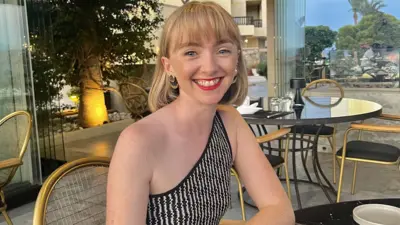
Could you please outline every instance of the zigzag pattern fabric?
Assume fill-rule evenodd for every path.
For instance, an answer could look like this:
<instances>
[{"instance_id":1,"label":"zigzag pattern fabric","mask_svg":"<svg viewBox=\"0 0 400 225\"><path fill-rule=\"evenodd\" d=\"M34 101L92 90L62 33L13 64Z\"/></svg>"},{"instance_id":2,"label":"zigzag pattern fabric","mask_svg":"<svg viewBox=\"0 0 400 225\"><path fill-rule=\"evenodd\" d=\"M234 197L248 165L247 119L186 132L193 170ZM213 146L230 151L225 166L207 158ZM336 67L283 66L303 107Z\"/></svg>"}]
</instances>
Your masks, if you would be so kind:
<instances>
[{"instance_id":1,"label":"zigzag pattern fabric","mask_svg":"<svg viewBox=\"0 0 400 225\"><path fill-rule=\"evenodd\" d=\"M164 193L155 195L150 195L149 199L147 215L147 225L218 225L231 202L230 185L230 169L233 163L231 147L226 131L221 118L217 111L214 119L212 128L207 145L202 155L188 174L176 187Z\"/></svg>"}]
</instances>

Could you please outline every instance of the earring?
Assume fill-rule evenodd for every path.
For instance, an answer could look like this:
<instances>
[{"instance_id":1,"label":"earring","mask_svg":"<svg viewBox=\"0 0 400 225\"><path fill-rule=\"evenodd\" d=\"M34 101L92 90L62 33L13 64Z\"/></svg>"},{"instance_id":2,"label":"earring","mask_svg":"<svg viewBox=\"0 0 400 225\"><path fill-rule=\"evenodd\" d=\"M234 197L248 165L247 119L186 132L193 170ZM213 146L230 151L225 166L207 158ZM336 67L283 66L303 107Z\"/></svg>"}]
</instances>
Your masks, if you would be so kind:
<instances>
[{"instance_id":1,"label":"earring","mask_svg":"<svg viewBox=\"0 0 400 225\"><path fill-rule=\"evenodd\" d=\"M179 87L176 77L172 75L169 75L169 80L170 84L173 89L177 89Z\"/></svg>"},{"instance_id":2,"label":"earring","mask_svg":"<svg viewBox=\"0 0 400 225\"><path fill-rule=\"evenodd\" d=\"M238 75L234 76L232 83L236 83L237 79L238 76L236 76Z\"/></svg>"}]
</instances>

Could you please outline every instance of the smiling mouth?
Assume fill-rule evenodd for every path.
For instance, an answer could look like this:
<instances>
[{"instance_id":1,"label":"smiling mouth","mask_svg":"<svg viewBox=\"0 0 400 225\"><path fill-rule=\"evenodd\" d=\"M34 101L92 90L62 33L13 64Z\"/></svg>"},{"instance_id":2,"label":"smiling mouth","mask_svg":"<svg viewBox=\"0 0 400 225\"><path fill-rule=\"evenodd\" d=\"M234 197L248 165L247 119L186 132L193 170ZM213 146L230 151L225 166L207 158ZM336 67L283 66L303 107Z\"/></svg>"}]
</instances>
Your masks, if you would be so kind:
<instances>
[{"instance_id":1,"label":"smiling mouth","mask_svg":"<svg viewBox=\"0 0 400 225\"><path fill-rule=\"evenodd\" d=\"M200 89L205 90L213 90L219 87L223 78L219 77L218 78L212 79L202 79L194 80L194 81L198 86Z\"/></svg>"}]
</instances>

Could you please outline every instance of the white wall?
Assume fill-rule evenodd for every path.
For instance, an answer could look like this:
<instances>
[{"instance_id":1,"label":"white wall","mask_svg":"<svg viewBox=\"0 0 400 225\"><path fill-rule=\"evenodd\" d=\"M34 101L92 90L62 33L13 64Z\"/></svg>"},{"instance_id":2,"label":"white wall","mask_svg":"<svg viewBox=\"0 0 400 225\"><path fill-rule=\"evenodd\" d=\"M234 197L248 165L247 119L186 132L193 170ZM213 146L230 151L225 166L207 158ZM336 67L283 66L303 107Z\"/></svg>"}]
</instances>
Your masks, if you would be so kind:
<instances>
[{"instance_id":1,"label":"white wall","mask_svg":"<svg viewBox=\"0 0 400 225\"><path fill-rule=\"evenodd\" d=\"M246 16L246 0L232 0L231 2L232 6L231 13L233 17L242 17Z\"/></svg>"},{"instance_id":2,"label":"white wall","mask_svg":"<svg viewBox=\"0 0 400 225\"><path fill-rule=\"evenodd\" d=\"M260 16L262 20L262 28L267 29L267 0L262 0L261 3L261 12Z\"/></svg>"}]
</instances>

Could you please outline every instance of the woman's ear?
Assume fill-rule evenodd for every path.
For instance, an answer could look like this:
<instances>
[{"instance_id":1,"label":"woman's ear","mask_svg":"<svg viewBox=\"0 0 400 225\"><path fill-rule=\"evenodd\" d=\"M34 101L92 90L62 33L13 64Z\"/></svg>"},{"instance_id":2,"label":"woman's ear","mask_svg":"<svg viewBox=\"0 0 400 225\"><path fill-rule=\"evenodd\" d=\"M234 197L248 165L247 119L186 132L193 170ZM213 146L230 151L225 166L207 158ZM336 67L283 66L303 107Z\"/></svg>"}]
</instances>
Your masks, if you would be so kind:
<instances>
[{"instance_id":1,"label":"woman's ear","mask_svg":"<svg viewBox=\"0 0 400 225\"><path fill-rule=\"evenodd\" d=\"M170 65L170 60L168 58L163 56L161 59L162 64L165 72L170 74L173 73L171 63Z\"/></svg>"}]
</instances>

